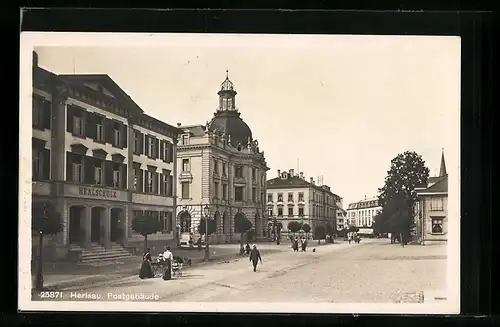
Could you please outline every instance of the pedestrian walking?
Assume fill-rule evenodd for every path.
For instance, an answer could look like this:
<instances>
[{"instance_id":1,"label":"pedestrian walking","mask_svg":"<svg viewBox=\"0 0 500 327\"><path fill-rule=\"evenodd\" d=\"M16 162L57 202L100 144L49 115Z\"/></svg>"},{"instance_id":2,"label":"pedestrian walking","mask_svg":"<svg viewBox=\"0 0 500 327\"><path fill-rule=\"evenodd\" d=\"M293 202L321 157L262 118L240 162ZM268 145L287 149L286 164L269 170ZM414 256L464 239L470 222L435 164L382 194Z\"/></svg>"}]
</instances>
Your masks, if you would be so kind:
<instances>
[{"instance_id":1,"label":"pedestrian walking","mask_svg":"<svg viewBox=\"0 0 500 327\"><path fill-rule=\"evenodd\" d=\"M169 245L168 247L167 245L166 250L163 254L164 261L165 259L166 261L166 266L165 271L163 275L163 280L170 280L172 277L172 268L173 258L173 254L171 251L171 249Z\"/></svg>"},{"instance_id":2,"label":"pedestrian walking","mask_svg":"<svg viewBox=\"0 0 500 327\"><path fill-rule=\"evenodd\" d=\"M253 271L256 272L258 261L262 262L261 256L259 250L258 250L256 245L254 244L252 249L250 253L249 259L252 263L253 267Z\"/></svg>"},{"instance_id":3,"label":"pedestrian walking","mask_svg":"<svg viewBox=\"0 0 500 327\"><path fill-rule=\"evenodd\" d=\"M297 237L296 236L293 242L293 249L295 253L296 250L296 252L300 251L298 250L299 248L298 242L299 242Z\"/></svg>"}]
</instances>

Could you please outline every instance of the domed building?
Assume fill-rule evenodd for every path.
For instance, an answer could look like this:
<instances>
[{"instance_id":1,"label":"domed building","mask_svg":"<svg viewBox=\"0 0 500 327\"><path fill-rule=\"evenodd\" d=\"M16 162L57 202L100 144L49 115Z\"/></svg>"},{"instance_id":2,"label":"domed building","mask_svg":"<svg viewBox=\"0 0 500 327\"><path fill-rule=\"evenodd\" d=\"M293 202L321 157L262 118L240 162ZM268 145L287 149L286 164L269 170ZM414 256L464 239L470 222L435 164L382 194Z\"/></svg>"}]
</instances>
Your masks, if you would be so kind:
<instances>
[{"instance_id":1,"label":"domed building","mask_svg":"<svg viewBox=\"0 0 500 327\"><path fill-rule=\"evenodd\" d=\"M219 105L211 120L204 125L177 125L182 132L178 137L177 148L177 189L178 199L177 216L178 238L181 246L189 246L190 240L195 242L200 238L204 242L204 231L200 230L201 219L206 217L213 222L208 223L213 232L209 234L209 244L240 242L240 234L235 225L235 219L243 216L252 223L252 228L247 234L247 241L265 239L266 223L266 209L265 204L267 164L265 160L264 152L259 149L258 141L253 137L251 129L243 120L235 102L237 93L234 85L227 75L218 92Z\"/></svg>"}]
</instances>

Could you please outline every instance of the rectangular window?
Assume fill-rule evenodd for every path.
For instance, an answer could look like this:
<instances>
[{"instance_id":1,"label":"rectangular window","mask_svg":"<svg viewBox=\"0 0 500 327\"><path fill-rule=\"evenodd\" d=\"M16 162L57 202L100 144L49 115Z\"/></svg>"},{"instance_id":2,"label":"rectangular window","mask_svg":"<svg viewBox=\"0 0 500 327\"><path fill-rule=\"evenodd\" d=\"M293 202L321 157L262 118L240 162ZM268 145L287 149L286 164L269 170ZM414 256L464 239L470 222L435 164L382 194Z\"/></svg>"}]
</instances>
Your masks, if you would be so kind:
<instances>
[{"instance_id":1,"label":"rectangular window","mask_svg":"<svg viewBox=\"0 0 500 327\"><path fill-rule=\"evenodd\" d=\"M185 172L189 172L190 170L189 163L189 159L183 159L182 162L182 171Z\"/></svg>"},{"instance_id":2,"label":"rectangular window","mask_svg":"<svg viewBox=\"0 0 500 327\"><path fill-rule=\"evenodd\" d=\"M32 126L37 127L41 127L41 106L40 102L38 98L34 96L33 99L32 119Z\"/></svg>"},{"instance_id":3,"label":"rectangular window","mask_svg":"<svg viewBox=\"0 0 500 327\"><path fill-rule=\"evenodd\" d=\"M214 197L215 199L219 199L219 184L218 182L214 182Z\"/></svg>"},{"instance_id":4,"label":"rectangular window","mask_svg":"<svg viewBox=\"0 0 500 327\"><path fill-rule=\"evenodd\" d=\"M102 167L99 165L94 167L94 181L96 185L102 185Z\"/></svg>"},{"instance_id":5,"label":"rectangular window","mask_svg":"<svg viewBox=\"0 0 500 327\"><path fill-rule=\"evenodd\" d=\"M267 196L268 200L266 201L270 202L273 202L273 194L268 194Z\"/></svg>"},{"instance_id":6,"label":"rectangular window","mask_svg":"<svg viewBox=\"0 0 500 327\"><path fill-rule=\"evenodd\" d=\"M33 173L32 179L35 180L41 180L43 176L43 156L41 151L37 149L33 149L33 163L32 170L33 168L32 175Z\"/></svg>"},{"instance_id":7,"label":"rectangular window","mask_svg":"<svg viewBox=\"0 0 500 327\"><path fill-rule=\"evenodd\" d=\"M152 158L156 157L155 156L155 139L150 137L148 139L148 156Z\"/></svg>"},{"instance_id":8,"label":"rectangular window","mask_svg":"<svg viewBox=\"0 0 500 327\"><path fill-rule=\"evenodd\" d=\"M227 184L223 184L223 199L226 200L228 199L228 186Z\"/></svg>"},{"instance_id":9,"label":"rectangular window","mask_svg":"<svg viewBox=\"0 0 500 327\"><path fill-rule=\"evenodd\" d=\"M255 202L256 202L257 198L256 188L252 188L252 201Z\"/></svg>"},{"instance_id":10,"label":"rectangular window","mask_svg":"<svg viewBox=\"0 0 500 327\"><path fill-rule=\"evenodd\" d=\"M141 145L141 136L138 131L134 131L134 153L136 154L140 154L142 152Z\"/></svg>"},{"instance_id":11,"label":"rectangular window","mask_svg":"<svg viewBox=\"0 0 500 327\"><path fill-rule=\"evenodd\" d=\"M154 173L150 171L146 171L146 192L149 193L153 193L153 189L154 181L153 183L154 177Z\"/></svg>"},{"instance_id":12,"label":"rectangular window","mask_svg":"<svg viewBox=\"0 0 500 327\"><path fill-rule=\"evenodd\" d=\"M431 199L431 208L429 208L433 211L442 211L443 209L443 199L440 197L434 197L432 198Z\"/></svg>"},{"instance_id":13,"label":"rectangular window","mask_svg":"<svg viewBox=\"0 0 500 327\"><path fill-rule=\"evenodd\" d=\"M215 174L219 173L219 170L218 163L217 159L214 159L214 173L217 173Z\"/></svg>"},{"instance_id":14,"label":"rectangular window","mask_svg":"<svg viewBox=\"0 0 500 327\"><path fill-rule=\"evenodd\" d=\"M172 212L166 212L166 230L169 232L173 231L173 221Z\"/></svg>"},{"instance_id":15,"label":"rectangular window","mask_svg":"<svg viewBox=\"0 0 500 327\"><path fill-rule=\"evenodd\" d=\"M189 199L190 197L190 195L189 182L183 182L182 181L181 186L182 199Z\"/></svg>"},{"instance_id":16,"label":"rectangular window","mask_svg":"<svg viewBox=\"0 0 500 327\"><path fill-rule=\"evenodd\" d=\"M167 161L169 157L167 156L169 155L168 152L168 143L166 142L164 142L163 151L163 155L164 161Z\"/></svg>"},{"instance_id":17,"label":"rectangular window","mask_svg":"<svg viewBox=\"0 0 500 327\"><path fill-rule=\"evenodd\" d=\"M113 166L113 187L120 187L120 167L120 166L116 164L114 165Z\"/></svg>"},{"instance_id":18,"label":"rectangular window","mask_svg":"<svg viewBox=\"0 0 500 327\"><path fill-rule=\"evenodd\" d=\"M303 192L299 192L298 196L298 200L300 201L304 201L304 193Z\"/></svg>"},{"instance_id":19,"label":"rectangular window","mask_svg":"<svg viewBox=\"0 0 500 327\"><path fill-rule=\"evenodd\" d=\"M223 176L227 176L226 167L226 163L223 162L222 165L222 174Z\"/></svg>"},{"instance_id":20,"label":"rectangular window","mask_svg":"<svg viewBox=\"0 0 500 327\"><path fill-rule=\"evenodd\" d=\"M283 201L283 193L278 193L278 202Z\"/></svg>"},{"instance_id":21,"label":"rectangular window","mask_svg":"<svg viewBox=\"0 0 500 327\"><path fill-rule=\"evenodd\" d=\"M443 219L432 219L432 233L435 234L442 234L443 232Z\"/></svg>"},{"instance_id":22,"label":"rectangular window","mask_svg":"<svg viewBox=\"0 0 500 327\"><path fill-rule=\"evenodd\" d=\"M161 194L168 195L169 191L169 175L163 174L162 177L162 181L161 181L163 186L162 186L161 190L163 190Z\"/></svg>"},{"instance_id":23,"label":"rectangular window","mask_svg":"<svg viewBox=\"0 0 500 327\"><path fill-rule=\"evenodd\" d=\"M288 215L289 217L293 217L294 212L293 211L293 207L289 207L288 210Z\"/></svg>"},{"instance_id":24,"label":"rectangular window","mask_svg":"<svg viewBox=\"0 0 500 327\"><path fill-rule=\"evenodd\" d=\"M234 190L234 200L240 202L244 201L243 200L243 187L235 187Z\"/></svg>"},{"instance_id":25,"label":"rectangular window","mask_svg":"<svg viewBox=\"0 0 500 327\"><path fill-rule=\"evenodd\" d=\"M279 207L281 208L278 208L278 216L283 216L283 208Z\"/></svg>"},{"instance_id":26,"label":"rectangular window","mask_svg":"<svg viewBox=\"0 0 500 327\"><path fill-rule=\"evenodd\" d=\"M81 163L77 162L76 162L74 163L73 164L73 182L78 183L82 183L83 181L83 167Z\"/></svg>"},{"instance_id":27,"label":"rectangular window","mask_svg":"<svg viewBox=\"0 0 500 327\"><path fill-rule=\"evenodd\" d=\"M182 145L188 145L188 135L182 135Z\"/></svg>"},{"instance_id":28,"label":"rectangular window","mask_svg":"<svg viewBox=\"0 0 500 327\"><path fill-rule=\"evenodd\" d=\"M243 168L240 166L237 165L234 167L235 171L235 177L238 178L243 178Z\"/></svg>"},{"instance_id":29,"label":"rectangular window","mask_svg":"<svg viewBox=\"0 0 500 327\"><path fill-rule=\"evenodd\" d=\"M255 180L256 180L256 169L254 168L252 168L252 179Z\"/></svg>"},{"instance_id":30,"label":"rectangular window","mask_svg":"<svg viewBox=\"0 0 500 327\"><path fill-rule=\"evenodd\" d=\"M303 216L304 214L304 208L303 207L299 207L298 209L299 213L299 216Z\"/></svg>"},{"instance_id":31,"label":"rectangular window","mask_svg":"<svg viewBox=\"0 0 500 327\"><path fill-rule=\"evenodd\" d=\"M113 145L118 146L120 146L121 145L121 141L120 136L121 138L121 134L120 130L115 127L114 131L113 144Z\"/></svg>"},{"instance_id":32,"label":"rectangular window","mask_svg":"<svg viewBox=\"0 0 500 327\"><path fill-rule=\"evenodd\" d=\"M272 217L273 215L273 210L274 209L270 208L268 210L268 216Z\"/></svg>"},{"instance_id":33,"label":"rectangular window","mask_svg":"<svg viewBox=\"0 0 500 327\"><path fill-rule=\"evenodd\" d=\"M293 202L293 193L289 192L291 193L288 193L288 202Z\"/></svg>"},{"instance_id":34,"label":"rectangular window","mask_svg":"<svg viewBox=\"0 0 500 327\"><path fill-rule=\"evenodd\" d=\"M104 129L103 125L98 123L97 125L96 123L96 141L104 141Z\"/></svg>"},{"instance_id":35,"label":"rectangular window","mask_svg":"<svg viewBox=\"0 0 500 327\"><path fill-rule=\"evenodd\" d=\"M136 168L134 169L133 170L134 177L133 186L133 190L136 191L138 190L138 184L139 180L137 179L139 179L140 169Z\"/></svg>"},{"instance_id":36,"label":"rectangular window","mask_svg":"<svg viewBox=\"0 0 500 327\"><path fill-rule=\"evenodd\" d=\"M75 116L73 117L74 121L74 134L79 136L83 136L85 135L84 126L84 122L82 118L77 116Z\"/></svg>"}]
</instances>

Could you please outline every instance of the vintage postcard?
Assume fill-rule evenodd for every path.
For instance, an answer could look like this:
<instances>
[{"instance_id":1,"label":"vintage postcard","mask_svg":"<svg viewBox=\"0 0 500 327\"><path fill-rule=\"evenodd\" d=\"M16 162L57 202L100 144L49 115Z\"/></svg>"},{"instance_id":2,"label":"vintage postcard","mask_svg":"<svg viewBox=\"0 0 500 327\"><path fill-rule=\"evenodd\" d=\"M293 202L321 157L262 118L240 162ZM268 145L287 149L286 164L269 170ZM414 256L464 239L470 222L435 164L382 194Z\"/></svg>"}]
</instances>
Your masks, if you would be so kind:
<instances>
[{"instance_id":1,"label":"vintage postcard","mask_svg":"<svg viewBox=\"0 0 500 327\"><path fill-rule=\"evenodd\" d=\"M94 311L160 311L335 313L459 313L460 193L460 38L418 36L174 34L21 33L20 166L19 310Z\"/></svg>"}]
</instances>

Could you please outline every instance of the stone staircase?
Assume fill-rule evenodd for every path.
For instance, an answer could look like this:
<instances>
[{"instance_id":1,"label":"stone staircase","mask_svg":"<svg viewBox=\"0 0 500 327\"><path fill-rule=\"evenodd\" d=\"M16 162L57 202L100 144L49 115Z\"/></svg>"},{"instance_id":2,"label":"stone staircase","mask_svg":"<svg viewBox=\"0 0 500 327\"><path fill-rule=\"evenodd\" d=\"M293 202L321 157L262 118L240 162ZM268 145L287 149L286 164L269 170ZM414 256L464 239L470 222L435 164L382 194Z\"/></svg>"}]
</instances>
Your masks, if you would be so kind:
<instances>
[{"instance_id":1,"label":"stone staircase","mask_svg":"<svg viewBox=\"0 0 500 327\"><path fill-rule=\"evenodd\" d=\"M122 245L112 242L109 249L105 249L102 245L93 242L91 248L82 248L78 246L73 247L69 250L72 252L80 252L78 263L83 264L90 264L106 262L114 261L118 261L130 258L134 256L122 246Z\"/></svg>"}]
</instances>

